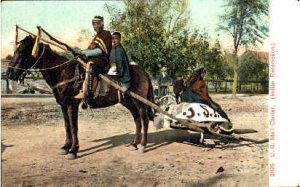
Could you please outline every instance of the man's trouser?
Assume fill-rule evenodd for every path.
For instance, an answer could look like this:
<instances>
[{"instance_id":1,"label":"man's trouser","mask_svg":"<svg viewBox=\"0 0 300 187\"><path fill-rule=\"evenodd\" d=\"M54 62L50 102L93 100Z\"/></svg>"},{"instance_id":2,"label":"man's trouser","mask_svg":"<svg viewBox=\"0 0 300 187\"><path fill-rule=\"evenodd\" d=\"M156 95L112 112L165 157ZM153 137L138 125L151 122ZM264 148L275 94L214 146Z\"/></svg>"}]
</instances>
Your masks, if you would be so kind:
<instances>
[{"instance_id":1,"label":"man's trouser","mask_svg":"<svg viewBox=\"0 0 300 187\"><path fill-rule=\"evenodd\" d=\"M97 76L95 75L94 74L94 68L93 70L95 63L92 61L88 61L90 62L87 62L85 78L82 86L82 90L85 98L90 94L92 94L93 90L93 84L94 76ZM105 96L107 93L109 88L108 84L103 82L104 81L100 81L99 83L100 85L100 89L98 94L100 94L100 96ZM94 94L94 98L96 97Z\"/></svg>"},{"instance_id":2,"label":"man's trouser","mask_svg":"<svg viewBox=\"0 0 300 187\"><path fill-rule=\"evenodd\" d=\"M159 97L163 97L163 96L167 95L167 88L168 90L167 86L163 85L161 86L159 86Z\"/></svg>"},{"instance_id":3,"label":"man's trouser","mask_svg":"<svg viewBox=\"0 0 300 187\"><path fill-rule=\"evenodd\" d=\"M88 62L87 63L85 77L82 88L84 95L84 97L86 97L92 89L93 77L93 71L92 64L95 62L90 61Z\"/></svg>"},{"instance_id":4,"label":"man's trouser","mask_svg":"<svg viewBox=\"0 0 300 187\"><path fill-rule=\"evenodd\" d=\"M92 76L93 72L92 66L93 62L92 61L88 61L90 62L87 62L87 64L85 72L85 78L83 83L82 88L80 91L74 98L81 99L86 98L89 93L92 89L93 75Z\"/></svg>"}]
</instances>

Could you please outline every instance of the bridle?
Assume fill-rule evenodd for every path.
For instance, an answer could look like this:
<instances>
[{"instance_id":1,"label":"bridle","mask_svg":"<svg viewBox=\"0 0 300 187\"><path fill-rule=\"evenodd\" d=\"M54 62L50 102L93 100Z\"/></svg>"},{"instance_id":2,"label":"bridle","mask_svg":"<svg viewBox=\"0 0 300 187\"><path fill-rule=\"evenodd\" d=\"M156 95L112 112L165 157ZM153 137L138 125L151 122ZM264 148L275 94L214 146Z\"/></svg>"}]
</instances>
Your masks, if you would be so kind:
<instances>
[{"instance_id":1,"label":"bridle","mask_svg":"<svg viewBox=\"0 0 300 187\"><path fill-rule=\"evenodd\" d=\"M24 78L25 80L26 75L30 73L31 72L38 72L35 70L34 69L44 54L45 50L45 45L42 45L43 47L42 53L41 54L31 67L25 70L20 76L21 76L20 81L23 82ZM14 68L16 67L11 67ZM20 69L19 67L18 69Z\"/></svg>"},{"instance_id":2,"label":"bridle","mask_svg":"<svg viewBox=\"0 0 300 187\"><path fill-rule=\"evenodd\" d=\"M20 29L25 32L33 36L36 36L36 42L33 48L35 48L36 44L38 44L40 40L42 40L48 43L60 48L64 50L67 50L60 46L61 45L65 46L69 51L72 51L72 48L66 44L59 41L53 37L47 32L39 26L37 27L38 29L39 30L37 35L35 35L17 26L16 27L16 32L15 49L16 49L18 37L18 29ZM21 68L9 66L5 66L9 68L23 70L24 72L20 75L20 79L19 77L20 82L24 80L26 75L30 72L37 72L48 71L68 64L74 62L74 60L78 58L80 56L76 56L71 59L66 61L66 62L60 64L49 68L41 68L37 69L35 68L42 57L44 54L46 46L43 44L43 50L41 54L38 58L30 68ZM53 86L50 87L53 89L55 89L61 86L74 81L78 80L81 77L77 75L71 79L62 81ZM54 43L47 40L41 38L41 33L43 32L50 37L50 39L54 41L60 45L58 45ZM38 51L37 49L33 49L32 53L34 54L33 51ZM79 62L84 68L84 64L83 64L79 61Z\"/></svg>"},{"instance_id":3,"label":"bridle","mask_svg":"<svg viewBox=\"0 0 300 187\"><path fill-rule=\"evenodd\" d=\"M39 72L52 70L57 68L68 64L72 62L79 57L77 56L65 62L58 65L47 68L42 68L36 69L37 64L41 61L40 60L43 56L46 48L44 44L43 43L43 48L42 52L32 66L29 68L28 69L15 67L11 66L5 66L7 67L15 69L24 70L24 71L20 76L19 81L22 82L23 82L27 74L28 74L31 72ZM79 76L74 76L72 79L63 81L56 84L56 85L50 87L53 89L55 89L61 86L74 81L80 78Z\"/></svg>"}]
</instances>

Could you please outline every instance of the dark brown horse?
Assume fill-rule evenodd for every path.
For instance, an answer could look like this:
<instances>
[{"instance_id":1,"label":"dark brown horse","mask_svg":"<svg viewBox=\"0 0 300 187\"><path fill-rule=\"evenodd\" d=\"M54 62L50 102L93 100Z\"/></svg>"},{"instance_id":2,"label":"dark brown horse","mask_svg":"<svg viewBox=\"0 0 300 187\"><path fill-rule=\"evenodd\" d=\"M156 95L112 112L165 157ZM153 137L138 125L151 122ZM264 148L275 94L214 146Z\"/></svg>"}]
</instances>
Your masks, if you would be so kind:
<instances>
[{"instance_id":1,"label":"dark brown horse","mask_svg":"<svg viewBox=\"0 0 300 187\"><path fill-rule=\"evenodd\" d=\"M31 54L35 40L32 36L28 36L18 43L19 44L9 65L7 72L9 78L16 81L22 79L26 70L34 66L40 70L45 80L53 89L53 93L56 99L56 101L61 107L63 113L66 135L66 141L64 145L61 149L61 154L66 154L68 159L72 159L76 158L79 149L78 132L78 108L80 101L72 98L80 91L74 87L74 82L75 70L78 63L76 60L66 63L68 59L55 53L48 45L41 43L39 45L39 53L35 59ZM116 89L112 87L109 87L109 93L96 99L93 104L93 108L105 107L120 103L130 111L134 119L136 127L136 133L132 145L134 149L138 149L138 144L141 144L141 150L144 151L147 143L147 138L148 124L152 117L147 106L125 94L120 100L120 95ZM135 65L136 66L131 66L132 74L132 86L130 90L146 99L153 101L153 88L148 74L140 67ZM143 134L141 132L143 126Z\"/></svg>"}]
</instances>

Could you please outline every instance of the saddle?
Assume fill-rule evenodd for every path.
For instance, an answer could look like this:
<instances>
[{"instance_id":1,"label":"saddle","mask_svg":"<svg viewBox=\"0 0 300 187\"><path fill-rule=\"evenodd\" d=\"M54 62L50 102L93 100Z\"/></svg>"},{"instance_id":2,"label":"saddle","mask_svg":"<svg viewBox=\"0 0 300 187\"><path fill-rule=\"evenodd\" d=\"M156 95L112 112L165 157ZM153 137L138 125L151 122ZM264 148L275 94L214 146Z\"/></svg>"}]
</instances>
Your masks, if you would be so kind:
<instances>
[{"instance_id":1,"label":"saddle","mask_svg":"<svg viewBox=\"0 0 300 187\"><path fill-rule=\"evenodd\" d=\"M100 96L104 96L108 95L109 91L109 89L110 85L106 82L104 81L99 77L96 78L94 77L92 85L91 92L95 94L93 94L94 99L100 97ZM104 75L107 75L113 79L118 81L119 83L117 69L115 64L111 64L110 68L105 72L108 72Z\"/></svg>"}]
</instances>

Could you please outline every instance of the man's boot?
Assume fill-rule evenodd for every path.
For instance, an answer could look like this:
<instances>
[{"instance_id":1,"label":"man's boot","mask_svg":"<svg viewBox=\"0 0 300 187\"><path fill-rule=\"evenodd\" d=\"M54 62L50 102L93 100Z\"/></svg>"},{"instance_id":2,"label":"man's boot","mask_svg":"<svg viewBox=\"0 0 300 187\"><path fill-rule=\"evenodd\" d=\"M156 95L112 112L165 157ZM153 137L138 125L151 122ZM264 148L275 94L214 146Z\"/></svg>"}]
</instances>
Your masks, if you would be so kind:
<instances>
[{"instance_id":1,"label":"man's boot","mask_svg":"<svg viewBox=\"0 0 300 187\"><path fill-rule=\"evenodd\" d=\"M92 73L92 68L91 66L92 62L88 62L87 64L85 78L83 83L82 88L79 93L75 96L73 97L76 99L81 99L86 98L86 97L88 94L89 90L91 90L90 88L92 84L92 78L93 80Z\"/></svg>"}]
</instances>

